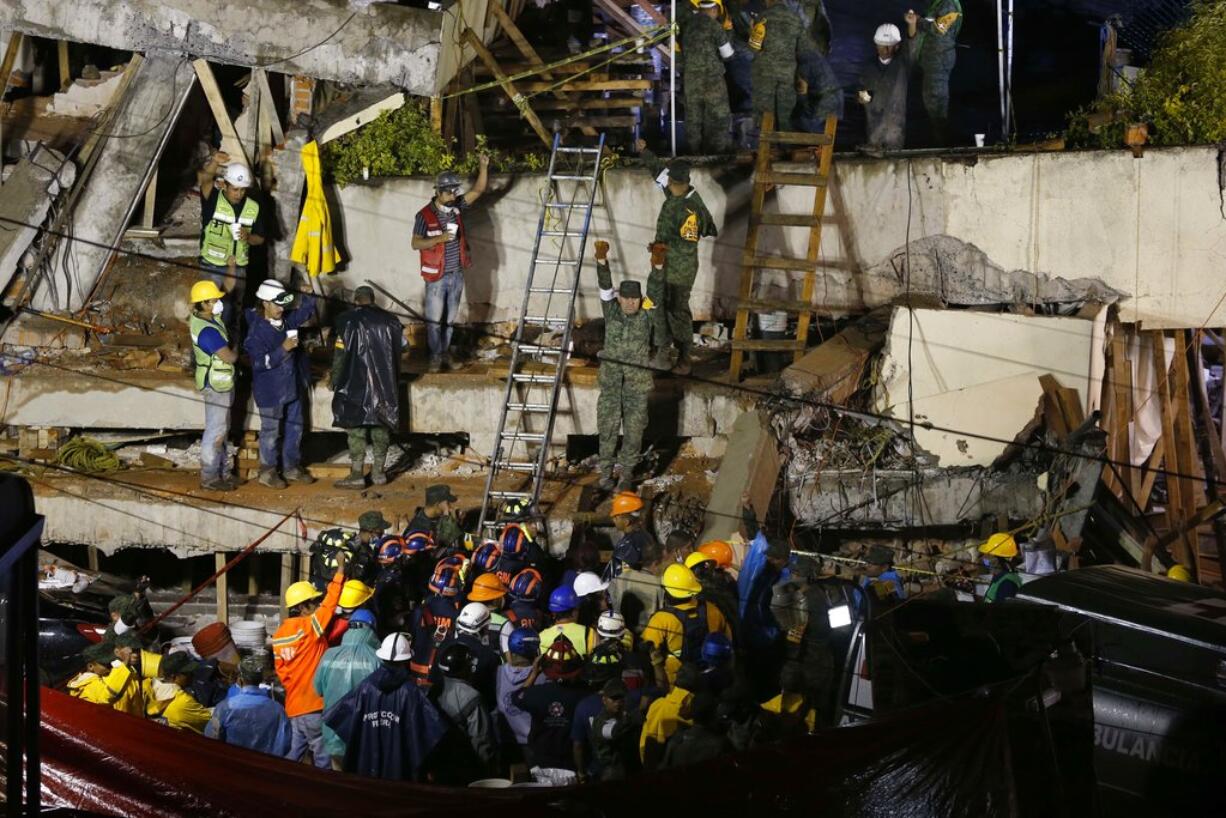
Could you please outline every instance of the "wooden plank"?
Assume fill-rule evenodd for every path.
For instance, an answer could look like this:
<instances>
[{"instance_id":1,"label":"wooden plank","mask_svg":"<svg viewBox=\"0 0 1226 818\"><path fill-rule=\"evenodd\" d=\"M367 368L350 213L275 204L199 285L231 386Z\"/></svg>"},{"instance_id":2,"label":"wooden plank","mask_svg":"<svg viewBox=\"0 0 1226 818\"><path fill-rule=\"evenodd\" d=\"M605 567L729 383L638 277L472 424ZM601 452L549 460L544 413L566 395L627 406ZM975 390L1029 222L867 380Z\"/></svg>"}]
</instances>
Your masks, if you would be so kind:
<instances>
[{"instance_id":1,"label":"wooden plank","mask_svg":"<svg viewBox=\"0 0 1226 818\"><path fill-rule=\"evenodd\" d=\"M822 237L821 221L824 216L829 185L825 184L816 188L814 202L811 214L816 223L810 230L807 258L810 263L801 288L801 299L808 302L813 302L816 286L816 266L819 259ZM818 164L818 176L828 180L831 175L833 152L837 129L837 120L833 115L827 117L824 134L828 141L821 149ZM797 327L797 338L803 344L807 345L807 337L811 319L810 312L801 312L798 318ZM802 357L804 346L794 354L794 362Z\"/></svg>"},{"instance_id":2,"label":"wooden plank","mask_svg":"<svg viewBox=\"0 0 1226 818\"><path fill-rule=\"evenodd\" d=\"M755 178L755 184L762 184L804 186L823 187L827 185L828 180L820 176L813 174L778 172L771 172Z\"/></svg>"},{"instance_id":3,"label":"wooden plank","mask_svg":"<svg viewBox=\"0 0 1226 818\"><path fill-rule=\"evenodd\" d=\"M192 62L196 74L222 135L221 149L233 159L241 161L251 169L252 165L247 152L227 112L219 86L208 62L203 59L197 59Z\"/></svg>"},{"instance_id":4,"label":"wooden plank","mask_svg":"<svg viewBox=\"0 0 1226 818\"><path fill-rule=\"evenodd\" d=\"M1141 480L1139 488L1133 495L1141 509L1147 509L1154 485L1163 460L1164 443L1161 439L1156 442L1149 459L1147 470Z\"/></svg>"},{"instance_id":5,"label":"wooden plank","mask_svg":"<svg viewBox=\"0 0 1226 818\"><path fill-rule=\"evenodd\" d=\"M659 26L667 26L669 23L669 19L647 0L635 0L636 4Z\"/></svg>"},{"instance_id":6,"label":"wooden plank","mask_svg":"<svg viewBox=\"0 0 1226 818\"><path fill-rule=\"evenodd\" d=\"M619 79L617 80L589 81L580 80L565 83L555 89L556 82L537 81L525 82L520 86L523 91L532 93L556 90L564 92L650 90L652 84L650 80L640 79Z\"/></svg>"},{"instance_id":7,"label":"wooden plank","mask_svg":"<svg viewBox=\"0 0 1226 818\"><path fill-rule=\"evenodd\" d=\"M295 555L293 553L283 552L280 556L280 572L279 595L281 603L281 616L283 622L287 617L287 612L284 604L285 592L294 580L293 564Z\"/></svg>"},{"instance_id":8,"label":"wooden plank","mask_svg":"<svg viewBox=\"0 0 1226 818\"><path fill-rule=\"evenodd\" d=\"M534 105L537 110L582 110L615 109L623 108L632 109L642 108L645 103L642 96L623 96L621 97L595 98L571 98L560 100L549 98L540 98L534 99Z\"/></svg>"},{"instance_id":9,"label":"wooden plank","mask_svg":"<svg viewBox=\"0 0 1226 818\"><path fill-rule=\"evenodd\" d=\"M821 224L822 220L816 218L810 214L785 214L773 213L771 214L761 214L755 217L751 216L751 220L760 225L806 227L811 228Z\"/></svg>"},{"instance_id":10,"label":"wooden plank","mask_svg":"<svg viewBox=\"0 0 1226 818\"><path fill-rule=\"evenodd\" d=\"M60 91L64 91L71 85L73 80L71 74L69 55L69 45L68 41L62 40L57 43L58 66L59 68Z\"/></svg>"},{"instance_id":11,"label":"wooden plank","mask_svg":"<svg viewBox=\"0 0 1226 818\"><path fill-rule=\"evenodd\" d=\"M430 97L430 118L432 130L435 134L442 135L443 131L442 124L442 119L443 103L441 97L437 96Z\"/></svg>"},{"instance_id":12,"label":"wooden plank","mask_svg":"<svg viewBox=\"0 0 1226 818\"><path fill-rule=\"evenodd\" d=\"M260 86L263 103L260 110L260 116L270 140L271 146L279 146L285 144L285 137L280 118L275 102L275 97L272 93L269 85L265 69L254 70L255 77Z\"/></svg>"},{"instance_id":13,"label":"wooden plank","mask_svg":"<svg viewBox=\"0 0 1226 818\"><path fill-rule=\"evenodd\" d=\"M784 257L763 256L755 257L742 257L742 265L755 268L775 269L793 271L812 271L816 265L816 261Z\"/></svg>"},{"instance_id":14,"label":"wooden plank","mask_svg":"<svg viewBox=\"0 0 1226 818\"><path fill-rule=\"evenodd\" d=\"M830 139L825 133L791 132L775 132L766 137L771 144L783 144L819 147L830 144Z\"/></svg>"},{"instance_id":15,"label":"wooden plank","mask_svg":"<svg viewBox=\"0 0 1226 818\"><path fill-rule=\"evenodd\" d=\"M552 147L552 138L514 84L503 75L492 55L478 37L470 29L466 29L463 36L481 60L495 76L503 90L516 106L538 136L547 147Z\"/></svg>"},{"instance_id":16,"label":"wooden plank","mask_svg":"<svg viewBox=\"0 0 1226 818\"><path fill-rule=\"evenodd\" d=\"M759 230L757 216L761 215L765 199L766 186L754 184L752 191L750 206L750 221L747 228L743 257L751 259L756 255ZM733 333L733 346L728 374L733 382L739 381L745 350L736 348L735 342L748 340L749 312L741 309L736 315ZM738 301L748 301L754 297L754 268L749 265L743 265L738 294ZM765 140L760 139L755 162L755 175L768 172L770 168L770 147ZM774 116L772 112L767 112L762 115L760 134L767 134L774 130Z\"/></svg>"},{"instance_id":17,"label":"wooden plank","mask_svg":"<svg viewBox=\"0 0 1226 818\"><path fill-rule=\"evenodd\" d=\"M229 619L228 604L228 576L225 572L217 578L215 585L216 591L216 615L219 622L228 624ZM220 571L224 568L227 561L226 553L218 552L214 554L215 570Z\"/></svg>"},{"instance_id":18,"label":"wooden plank","mask_svg":"<svg viewBox=\"0 0 1226 818\"><path fill-rule=\"evenodd\" d=\"M762 311L779 311L798 312L811 310L814 306L807 302L796 300L749 299L744 301L738 301L735 308L739 310Z\"/></svg>"},{"instance_id":19,"label":"wooden plank","mask_svg":"<svg viewBox=\"0 0 1226 818\"><path fill-rule=\"evenodd\" d=\"M145 190L142 213L142 227L147 230L152 230L154 226L155 209L158 175L158 169L155 167L150 181Z\"/></svg>"},{"instance_id":20,"label":"wooden plank","mask_svg":"<svg viewBox=\"0 0 1226 818\"><path fill-rule=\"evenodd\" d=\"M741 351L796 351L804 349L804 342L793 339L734 339L730 342L732 350Z\"/></svg>"},{"instance_id":21,"label":"wooden plank","mask_svg":"<svg viewBox=\"0 0 1226 818\"><path fill-rule=\"evenodd\" d=\"M1197 450L1193 426L1187 351L1187 330L1179 330L1175 332L1176 353L1172 365L1172 407L1174 411L1174 429L1178 447L1178 470L1183 476L1177 480L1182 496L1181 500L1186 518L1191 518L1204 496L1199 489L1204 477L1202 465ZM1184 537L1191 561L1183 564L1194 566L1194 572L1199 575L1199 533L1193 528L1187 531Z\"/></svg>"},{"instance_id":22,"label":"wooden plank","mask_svg":"<svg viewBox=\"0 0 1226 818\"><path fill-rule=\"evenodd\" d=\"M631 36L645 33L645 28L641 25L623 8L614 0L594 0L594 5L599 8L606 17L612 19L623 30ZM671 60L672 56L666 42L662 44L657 44L654 48L667 60Z\"/></svg>"},{"instance_id":23,"label":"wooden plank","mask_svg":"<svg viewBox=\"0 0 1226 818\"><path fill-rule=\"evenodd\" d=\"M1175 432L1169 372L1165 358L1164 334L1160 331L1151 332L1156 380L1156 393L1161 415L1164 457L1167 473L1166 478L1167 488L1166 528L1169 532L1180 529L1193 510L1183 508L1184 493L1178 484L1181 479L1172 475L1179 471L1179 448ZM1175 542L1175 560L1190 565L1186 537L1178 537Z\"/></svg>"}]
</instances>

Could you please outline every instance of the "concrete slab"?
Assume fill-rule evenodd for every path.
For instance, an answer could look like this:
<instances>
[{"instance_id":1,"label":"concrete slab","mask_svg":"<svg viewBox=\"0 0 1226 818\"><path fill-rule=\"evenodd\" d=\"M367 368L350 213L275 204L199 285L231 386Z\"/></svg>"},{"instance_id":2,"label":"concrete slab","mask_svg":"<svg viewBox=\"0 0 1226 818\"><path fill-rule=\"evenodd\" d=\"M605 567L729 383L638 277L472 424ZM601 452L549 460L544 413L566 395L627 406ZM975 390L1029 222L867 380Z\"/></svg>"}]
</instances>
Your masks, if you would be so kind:
<instances>
[{"instance_id":1,"label":"concrete slab","mask_svg":"<svg viewBox=\"0 0 1226 818\"><path fill-rule=\"evenodd\" d=\"M740 528L743 497L747 494L760 522L764 520L774 494L781 463L778 445L766 416L761 411L746 411L738 417L734 426L707 505L704 527L700 540L727 539Z\"/></svg>"},{"instance_id":2,"label":"concrete slab","mask_svg":"<svg viewBox=\"0 0 1226 818\"><path fill-rule=\"evenodd\" d=\"M0 199L0 293L6 289L19 268L21 259L38 232L37 227L43 224L52 205L63 190L72 186L76 176L75 164L64 162L64 155L51 149L44 148L20 160L5 181Z\"/></svg>"},{"instance_id":3,"label":"concrete slab","mask_svg":"<svg viewBox=\"0 0 1226 818\"><path fill-rule=\"evenodd\" d=\"M889 311L877 311L826 340L780 373L780 384L789 394L843 405L858 388L864 368L884 343L889 321Z\"/></svg>"}]
</instances>

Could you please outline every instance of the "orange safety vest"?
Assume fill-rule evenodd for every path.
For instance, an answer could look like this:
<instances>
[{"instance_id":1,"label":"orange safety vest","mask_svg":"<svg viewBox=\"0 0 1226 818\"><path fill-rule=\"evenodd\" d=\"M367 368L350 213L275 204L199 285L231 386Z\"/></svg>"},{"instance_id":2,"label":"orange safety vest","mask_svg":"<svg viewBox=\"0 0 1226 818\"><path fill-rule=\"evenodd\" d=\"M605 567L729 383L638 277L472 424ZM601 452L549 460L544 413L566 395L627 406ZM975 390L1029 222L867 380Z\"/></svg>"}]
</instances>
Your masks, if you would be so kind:
<instances>
[{"instance_id":1,"label":"orange safety vest","mask_svg":"<svg viewBox=\"0 0 1226 818\"><path fill-rule=\"evenodd\" d=\"M445 243L420 250L421 262L421 276L428 282L438 281L444 273L446 248ZM432 205L428 203L419 213L425 221L427 238L442 235L444 228ZM455 219L458 226L457 238L459 242L461 270L470 267L471 260L466 239L466 235L461 212L457 209Z\"/></svg>"}]
</instances>

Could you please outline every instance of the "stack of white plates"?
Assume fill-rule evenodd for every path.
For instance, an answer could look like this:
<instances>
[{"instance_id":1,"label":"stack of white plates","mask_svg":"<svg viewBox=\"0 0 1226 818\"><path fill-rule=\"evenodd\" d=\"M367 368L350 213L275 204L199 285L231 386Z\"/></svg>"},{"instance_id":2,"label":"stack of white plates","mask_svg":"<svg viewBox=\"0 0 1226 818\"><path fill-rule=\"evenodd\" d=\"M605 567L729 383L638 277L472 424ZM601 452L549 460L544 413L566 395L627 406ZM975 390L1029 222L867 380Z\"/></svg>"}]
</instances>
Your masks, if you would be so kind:
<instances>
[{"instance_id":1,"label":"stack of white plates","mask_svg":"<svg viewBox=\"0 0 1226 818\"><path fill-rule=\"evenodd\" d=\"M246 620L231 623L230 627L234 643L241 650L253 651L262 650L266 647L267 633L265 622L257 620Z\"/></svg>"}]
</instances>

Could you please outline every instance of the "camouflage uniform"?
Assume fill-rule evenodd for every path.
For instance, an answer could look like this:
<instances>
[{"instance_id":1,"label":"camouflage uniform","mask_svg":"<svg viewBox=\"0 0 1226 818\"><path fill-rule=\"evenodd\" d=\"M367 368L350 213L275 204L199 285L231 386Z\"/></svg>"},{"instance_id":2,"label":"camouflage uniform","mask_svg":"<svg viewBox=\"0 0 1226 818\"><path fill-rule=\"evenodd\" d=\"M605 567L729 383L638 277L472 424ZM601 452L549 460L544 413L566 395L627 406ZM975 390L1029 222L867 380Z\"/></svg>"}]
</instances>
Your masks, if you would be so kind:
<instances>
[{"instance_id":1,"label":"camouflage uniform","mask_svg":"<svg viewBox=\"0 0 1226 818\"><path fill-rule=\"evenodd\" d=\"M604 476L611 475L617 450L619 431L624 431L624 438L618 459L622 469L622 482L628 482L638 462L648 418L647 407L653 380L650 364L650 354L654 323L652 313L657 312L645 302L638 312L630 316L623 312L614 289L607 261L597 261L597 270L601 303L605 321L605 334L598 379L600 389L597 407L597 419L599 439L599 469Z\"/></svg>"},{"instance_id":2,"label":"camouflage uniform","mask_svg":"<svg viewBox=\"0 0 1226 818\"><path fill-rule=\"evenodd\" d=\"M701 238L717 236L713 219L697 191L691 187L682 197L674 196L665 188L666 199L659 212L654 242L667 244L667 256L662 270L653 269L649 275L645 295L655 303L655 343L662 352L675 343L683 359L688 358L693 336L693 319L689 304L691 291L698 269L698 243ZM653 175L658 175L665 165L648 150L642 154Z\"/></svg>"},{"instance_id":3,"label":"camouflage uniform","mask_svg":"<svg viewBox=\"0 0 1226 818\"><path fill-rule=\"evenodd\" d=\"M824 56L829 56L832 37L832 27L823 0L783 0L785 4L794 10L801 18L809 43L809 47L814 49Z\"/></svg>"},{"instance_id":4,"label":"camouflage uniform","mask_svg":"<svg viewBox=\"0 0 1226 818\"><path fill-rule=\"evenodd\" d=\"M698 10L681 18L681 65L684 93L686 137L689 153L697 155L728 153L730 144L729 132L730 112L728 90L724 77L725 70L720 50L730 48L728 36L719 21Z\"/></svg>"},{"instance_id":5,"label":"camouflage uniform","mask_svg":"<svg viewBox=\"0 0 1226 818\"><path fill-rule=\"evenodd\" d=\"M961 3L957 0L934 0L917 23L918 33L915 39L915 54L922 73L922 100L930 122L934 143L939 146L947 145L947 127L949 100L949 79L956 60L956 39L961 27L963 16Z\"/></svg>"},{"instance_id":6,"label":"camouflage uniform","mask_svg":"<svg viewBox=\"0 0 1226 818\"><path fill-rule=\"evenodd\" d=\"M806 95L800 97L794 115L794 126L796 130L816 133L824 130L826 117L833 114L837 119L842 119L844 110L843 103L843 90L828 62L817 50L810 50L799 60L798 75L808 84Z\"/></svg>"},{"instance_id":7,"label":"camouflage uniform","mask_svg":"<svg viewBox=\"0 0 1226 818\"><path fill-rule=\"evenodd\" d=\"M797 98L795 87L798 60L807 47L807 35L802 22L797 13L781 2L777 2L759 15L757 25L765 25L765 34L760 51L756 55L752 66L753 110L757 117L766 112L774 112L777 131L789 127Z\"/></svg>"}]
</instances>

